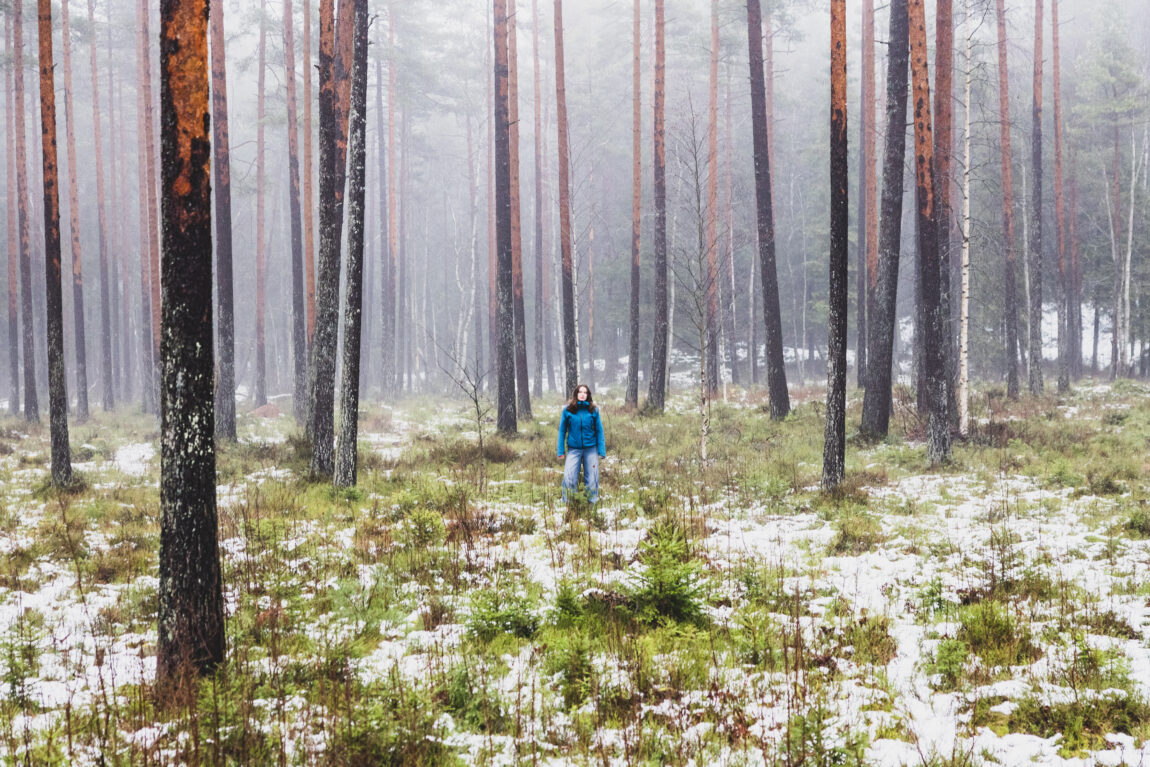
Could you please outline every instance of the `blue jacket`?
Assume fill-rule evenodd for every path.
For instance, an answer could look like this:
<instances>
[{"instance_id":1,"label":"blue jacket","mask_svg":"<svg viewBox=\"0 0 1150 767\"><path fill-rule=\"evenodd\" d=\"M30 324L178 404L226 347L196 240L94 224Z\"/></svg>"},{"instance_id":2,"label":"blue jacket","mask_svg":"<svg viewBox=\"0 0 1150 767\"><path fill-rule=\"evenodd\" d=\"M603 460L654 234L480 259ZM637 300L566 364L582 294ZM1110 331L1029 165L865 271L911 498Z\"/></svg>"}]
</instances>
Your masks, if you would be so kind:
<instances>
[{"instance_id":1,"label":"blue jacket","mask_svg":"<svg viewBox=\"0 0 1150 767\"><path fill-rule=\"evenodd\" d=\"M558 433L557 455L562 456L566 451L565 446L574 449L585 449L596 448L601 458L606 456L604 433L598 409L592 411L586 402L580 402L574 414L564 406L561 412L561 417Z\"/></svg>"}]
</instances>

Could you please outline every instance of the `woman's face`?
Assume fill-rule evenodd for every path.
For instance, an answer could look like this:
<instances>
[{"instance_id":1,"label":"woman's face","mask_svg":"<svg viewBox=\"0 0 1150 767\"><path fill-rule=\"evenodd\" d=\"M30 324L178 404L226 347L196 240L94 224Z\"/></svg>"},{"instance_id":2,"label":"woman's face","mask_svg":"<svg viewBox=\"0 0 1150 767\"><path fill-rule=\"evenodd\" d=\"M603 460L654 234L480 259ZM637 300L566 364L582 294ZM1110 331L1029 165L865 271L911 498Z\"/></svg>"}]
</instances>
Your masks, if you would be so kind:
<instances>
[{"instance_id":1,"label":"woman's face","mask_svg":"<svg viewBox=\"0 0 1150 767\"><path fill-rule=\"evenodd\" d=\"M587 400L589 395L589 390L586 386L578 387L576 394L577 400L582 402Z\"/></svg>"}]
</instances>

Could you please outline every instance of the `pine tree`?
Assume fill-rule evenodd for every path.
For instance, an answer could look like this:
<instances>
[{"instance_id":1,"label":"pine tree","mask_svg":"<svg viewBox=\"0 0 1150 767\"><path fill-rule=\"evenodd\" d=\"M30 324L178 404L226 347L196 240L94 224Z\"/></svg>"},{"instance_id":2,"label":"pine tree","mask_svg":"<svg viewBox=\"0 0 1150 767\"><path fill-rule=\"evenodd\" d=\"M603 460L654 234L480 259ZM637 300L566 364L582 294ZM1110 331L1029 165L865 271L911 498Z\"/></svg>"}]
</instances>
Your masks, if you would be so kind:
<instances>
[{"instance_id":1,"label":"pine tree","mask_svg":"<svg viewBox=\"0 0 1150 767\"><path fill-rule=\"evenodd\" d=\"M566 391L573 391L578 382L577 345L575 313L574 281L572 257L572 240L567 113L565 86L565 73L563 49L563 29L562 0L555 0L555 40L559 184L560 230L562 281L562 309L565 385Z\"/></svg>"},{"instance_id":2,"label":"pine tree","mask_svg":"<svg viewBox=\"0 0 1150 767\"><path fill-rule=\"evenodd\" d=\"M225 647L223 596L217 535L213 395L213 353L211 297L212 235L211 219L208 54L208 0L161 0L161 130L164 246L163 257L161 495L160 583L156 673L159 690L181 685L188 674L209 671L224 661Z\"/></svg>"},{"instance_id":3,"label":"pine tree","mask_svg":"<svg viewBox=\"0 0 1150 767\"><path fill-rule=\"evenodd\" d=\"M38 0L39 82L40 86L44 219L45 236L47 338L52 481L57 487L69 485L73 479L68 437L67 400L64 360L59 183L57 151L51 0Z\"/></svg>"},{"instance_id":4,"label":"pine tree","mask_svg":"<svg viewBox=\"0 0 1150 767\"><path fill-rule=\"evenodd\" d=\"M762 26L759 0L747 0L753 142L756 194L756 214L759 256L759 269L764 312L767 372L771 419L782 420L790 410L783 352L781 311L777 278L771 170L770 131L767 98L769 92L765 85L762 40ZM753 370L756 350L753 343L751 351Z\"/></svg>"},{"instance_id":5,"label":"pine tree","mask_svg":"<svg viewBox=\"0 0 1150 767\"><path fill-rule=\"evenodd\" d=\"M665 0L655 0L655 52L653 97L654 111L653 144L653 166L654 170L653 191L656 215L654 234L654 335L652 349L652 364L646 408L657 413L662 413L665 407L669 333L669 318L667 269L666 202L665 104Z\"/></svg>"},{"instance_id":6,"label":"pine tree","mask_svg":"<svg viewBox=\"0 0 1150 767\"><path fill-rule=\"evenodd\" d=\"M496 352L497 392L497 428L501 433L514 433L517 429L515 390L514 329L513 308L513 266L511 176L509 108L507 0L493 0L494 20L494 82L495 188L497 244L497 320L498 340ZM562 13L557 9L557 26Z\"/></svg>"},{"instance_id":7,"label":"pine tree","mask_svg":"<svg viewBox=\"0 0 1150 767\"><path fill-rule=\"evenodd\" d=\"M996 0L997 36L1000 120L1000 147L1003 202L1004 272L1006 345L1007 394L1010 399L1017 399L1019 395L1018 348L1018 316L1015 275L1012 164L1007 59L1005 0Z\"/></svg>"},{"instance_id":8,"label":"pine tree","mask_svg":"<svg viewBox=\"0 0 1150 767\"><path fill-rule=\"evenodd\" d=\"M320 130L320 235L316 327L314 342L310 350L309 385L312 448L311 471L318 476L331 477L334 471L334 388L340 277L340 252L345 185L353 15L352 0L341 0L337 33L334 0L320 0L320 49L319 60L320 94L319 114Z\"/></svg>"},{"instance_id":9,"label":"pine tree","mask_svg":"<svg viewBox=\"0 0 1150 767\"><path fill-rule=\"evenodd\" d=\"M871 275L874 285L874 297L868 331L868 379L864 395L861 431L871 438L882 438L888 434L891 405L891 372L896 318L896 305L902 217L904 164L905 157L909 46L907 0L891 0L889 34L890 45L887 73L886 131L884 152L882 206L878 249L877 268Z\"/></svg>"},{"instance_id":10,"label":"pine tree","mask_svg":"<svg viewBox=\"0 0 1150 767\"><path fill-rule=\"evenodd\" d=\"M222 2L211 3L210 16L212 112L213 120L216 250L216 288L219 314L218 341L219 378L215 393L216 436L222 440L236 441L234 326L230 157L226 80L226 58Z\"/></svg>"},{"instance_id":11,"label":"pine tree","mask_svg":"<svg viewBox=\"0 0 1150 767\"><path fill-rule=\"evenodd\" d=\"M355 486L357 479L357 431L359 407L360 362L366 177L366 125L368 22L367 0L354 0L355 13L350 127L348 221L348 250L344 308L343 362L340 401L340 424L337 437L334 484L343 487Z\"/></svg>"},{"instance_id":12,"label":"pine tree","mask_svg":"<svg viewBox=\"0 0 1150 767\"><path fill-rule=\"evenodd\" d=\"M69 194L69 222L71 238L72 278L74 321L75 370L77 399L77 419L82 422L88 419L89 411L82 259L80 228L80 210L78 189L75 132L74 124L75 120L72 83L71 46L68 0L61 0L61 20L65 107L65 125L68 160Z\"/></svg>"},{"instance_id":13,"label":"pine tree","mask_svg":"<svg viewBox=\"0 0 1150 767\"><path fill-rule=\"evenodd\" d=\"M629 325L629 345L627 379L624 402L628 407L637 407L638 395L640 292L641 273L640 268L641 203L642 197L641 164L641 109L640 0L634 0L633 21L632 66L633 115L632 126L632 214Z\"/></svg>"},{"instance_id":14,"label":"pine tree","mask_svg":"<svg viewBox=\"0 0 1150 767\"><path fill-rule=\"evenodd\" d=\"M947 412L947 392L944 345L946 341L942 326L939 242L937 211L937 179L934 174L933 143L929 85L924 0L911 0L909 7L911 68L914 111L916 174L916 189L919 259L919 270L921 277L921 315L924 319L923 357L928 409L927 442L928 459L933 466L950 459L950 436Z\"/></svg>"},{"instance_id":15,"label":"pine tree","mask_svg":"<svg viewBox=\"0 0 1150 767\"><path fill-rule=\"evenodd\" d=\"M96 204L98 219L98 250L100 270L101 374L102 402L103 411L111 411L115 405L115 389L113 372L112 297L112 288L109 271L108 244L108 227L106 211L106 190L104 169L102 124L100 114L100 94L95 37L95 0L88 0L88 23L91 37L89 46L92 93L94 150L96 173Z\"/></svg>"},{"instance_id":16,"label":"pine tree","mask_svg":"<svg viewBox=\"0 0 1150 767\"><path fill-rule=\"evenodd\" d=\"M292 304L291 327L293 374L293 408L297 424L306 420L307 380L306 302L305 291L303 225L301 210L299 157L298 108L296 93L294 22L292 0L283 0L283 25L288 147L290 243L291 251ZM305 136L305 141L310 141L310 136Z\"/></svg>"},{"instance_id":17,"label":"pine tree","mask_svg":"<svg viewBox=\"0 0 1150 767\"><path fill-rule=\"evenodd\" d=\"M848 214L848 175L845 0L831 0L831 26L830 119L831 123L830 170L831 205L830 228L830 268L828 334L828 381L822 479L824 490L833 490L842 482L845 473L846 343L848 304L848 264L847 260Z\"/></svg>"}]
</instances>

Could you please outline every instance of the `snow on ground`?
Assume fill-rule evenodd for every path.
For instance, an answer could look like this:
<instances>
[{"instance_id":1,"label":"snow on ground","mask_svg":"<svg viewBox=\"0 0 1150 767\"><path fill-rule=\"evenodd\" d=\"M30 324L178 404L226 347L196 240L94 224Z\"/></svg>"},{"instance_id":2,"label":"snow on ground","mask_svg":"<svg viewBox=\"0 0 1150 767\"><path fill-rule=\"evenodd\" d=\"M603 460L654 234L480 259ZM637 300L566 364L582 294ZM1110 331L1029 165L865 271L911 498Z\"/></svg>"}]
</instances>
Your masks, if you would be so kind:
<instances>
[{"instance_id":1,"label":"snow on ground","mask_svg":"<svg viewBox=\"0 0 1150 767\"><path fill-rule=\"evenodd\" d=\"M1127 586L1145 578L1150 561L1150 542L1115 538L1095 517L1116 502L1048 486L1036 478L984 473L914 475L868 489L867 505L881 526L881 542L862 553L833 553L836 526L817 511L776 504L739 507L726 500L699 511L705 523L698 554L715 578L708 613L717 625L727 625L743 596L742 585L725 576L748 565L777 568L787 593L809 594L808 612L795 620L812 643L838 600L855 614L887 616L896 652L876 674L864 673L848 658L841 658L843 679L826 693L828 738L834 740L853 727L874 734L901 731L907 738L871 737L866 752L867 764L895 767L968 752L984 764L1132 765L1150 762L1150 747L1120 733L1107 736L1107 746L1084 757L1060 757L1058 738L997 733L988 727L971 727L971 699L1003 696L996 709L1007 714L1016 700L1035 691L1056 701L1066 690L1050 683L1053 651L997 680L963 692L941 692L933 686L928 664L940 640L955 635L954 621L923 621L915 608L925 587L937 582L943 598L953 602L997 568L1040 573L1056 583L1071 584L1137 631L1138 638L1086 637L1091 644L1119 652L1137 689L1150 698L1150 612L1145 595ZM0 647L32 647L37 662L18 669L10 653L0 653L6 692L34 701L42 713L12 721L15 732L55 727L62 707L80 708L127 686L147 683L155 677L155 626L148 624L111 630L109 618L159 588L153 575L78 590L75 570L68 561L43 557L33 562L24 576L0 587ZM615 564L592 573L587 592L605 594L627 588L643 569L636 558L652 522L611 499L606 487L602 524L583 540L565 539L562 509L500 501L479 504L496 522L456 554L468 560L467 576L491 586L485 574L513 567L551 602L561 582L589 577L578 563L588 546ZM723 723L721 693L735 697L749 732L776 742L795 710L783 674L732 666L714 669L712 690L688 690L642 705L645 717L683 724L681 738L701 742ZM456 598L454 620L425 629L426 587L410 582L405 590L406 617L379 625L379 641L353 664L360 678L386 680L392 673L418 684L455 658L467 631L468 601ZM329 529L304 520L279 544L285 579L311 571L320 557L347 551L355 544L355 527ZM545 709L552 679L543 673L536 649L528 645L490 672L500 699ZM9 460L12 479L1 500L22 505L22 519L0 534L0 556L30 549L46 509L25 495L42 470L15 470ZM387 461L397 459L416 430L461 429L458 414L443 412L426 421L393 411L388 429L365 432L360 438ZM507 736L480 735L444 714L436 727L465 758L485 755L491 764L516 764L523 744ZM156 474L159 464L152 443L134 442L117 447L110 467L135 480ZM611 764L625 764L624 753L639 735L633 725L599 728L594 739ZM270 466L221 491L221 508L243 497L244 487L289 480L290 470ZM352 637L363 625L324 615L307 632L315 640L329 643ZM573 733L571 715L555 711L530 737L544 751L556 749L556 734ZM238 535L221 540L221 555L235 568L269 554ZM593 663L605 689L627 687L629 673L615 657L597 656ZM1079 388L1076 403L1063 409L1066 418L1112 394L1109 385ZM713 763L765 763L753 749L721 752ZM387 574L383 564L361 565L357 577L366 592ZM145 725L127 736L145 747L164 734ZM506 530L498 520L526 517L535 521L529 532ZM292 733L292 748L314 748L304 731ZM308 582L305 599L336 584ZM227 614L236 612L236 593L228 588ZM89 536L93 549L109 545L98 536ZM564 757L552 754L544 764L566 764ZM889 698L887 710L872 703ZM277 607L269 596L263 609Z\"/></svg>"},{"instance_id":2,"label":"snow on ground","mask_svg":"<svg viewBox=\"0 0 1150 767\"><path fill-rule=\"evenodd\" d=\"M151 468L152 461L156 453L154 445L150 443L134 443L117 448L115 460L116 467L125 474L138 477L148 474Z\"/></svg>"}]
</instances>

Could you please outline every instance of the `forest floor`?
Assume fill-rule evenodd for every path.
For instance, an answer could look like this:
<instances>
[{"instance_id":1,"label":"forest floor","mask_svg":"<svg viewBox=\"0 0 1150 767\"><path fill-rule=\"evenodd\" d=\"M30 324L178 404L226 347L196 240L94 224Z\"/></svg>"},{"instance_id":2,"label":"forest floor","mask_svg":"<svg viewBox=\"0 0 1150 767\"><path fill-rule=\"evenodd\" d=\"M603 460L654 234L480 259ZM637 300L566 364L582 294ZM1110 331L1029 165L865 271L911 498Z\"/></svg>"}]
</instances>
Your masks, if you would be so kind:
<instances>
[{"instance_id":1,"label":"forest floor","mask_svg":"<svg viewBox=\"0 0 1150 767\"><path fill-rule=\"evenodd\" d=\"M1082 385L1071 394L1008 402L998 388L974 397L975 428L945 468L930 469L906 392L898 392L891 438L877 445L849 436L846 485L834 494L821 493L822 391L794 390L795 411L781 424L768 419L763 394L740 392L712 408L709 462L698 457L698 418L690 397L675 398L664 416L638 416L607 402L603 498L597 508L559 503L555 431L560 401L546 398L513 440L486 433L482 450L466 406L445 400L409 399L390 409L370 406L361 418L360 485L347 491L309 480L293 418L240 417L241 441L219 453L219 521L227 619L228 663L184 701L156 701L154 694L158 537L158 430L154 419L123 410L72 427L73 456L85 485L66 494L47 486L48 429L0 421L0 755L4 764L397 764L928 765L1138 765L1150 758L1150 558L1150 389L1126 382ZM857 429L860 394L852 391L848 430Z\"/></svg>"}]
</instances>

